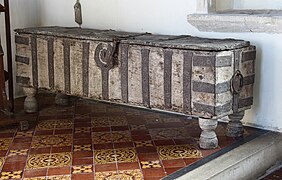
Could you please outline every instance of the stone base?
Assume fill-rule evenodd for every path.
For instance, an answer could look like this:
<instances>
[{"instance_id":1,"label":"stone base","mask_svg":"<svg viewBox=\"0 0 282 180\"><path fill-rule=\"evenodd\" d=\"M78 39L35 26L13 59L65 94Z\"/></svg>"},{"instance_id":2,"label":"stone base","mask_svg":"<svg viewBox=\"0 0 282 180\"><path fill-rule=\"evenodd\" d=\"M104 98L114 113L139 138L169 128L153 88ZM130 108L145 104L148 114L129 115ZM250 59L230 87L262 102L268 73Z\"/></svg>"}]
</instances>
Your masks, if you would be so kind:
<instances>
[{"instance_id":1,"label":"stone base","mask_svg":"<svg viewBox=\"0 0 282 180\"><path fill-rule=\"evenodd\" d=\"M205 149L213 149L218 147L218 141L217 136L214 130L216 129L217 125L217 120L207 119L199 118L199 125L202 130L202 132L200 136L199 143L200 148Z\"/></svg>"}]
</instances>

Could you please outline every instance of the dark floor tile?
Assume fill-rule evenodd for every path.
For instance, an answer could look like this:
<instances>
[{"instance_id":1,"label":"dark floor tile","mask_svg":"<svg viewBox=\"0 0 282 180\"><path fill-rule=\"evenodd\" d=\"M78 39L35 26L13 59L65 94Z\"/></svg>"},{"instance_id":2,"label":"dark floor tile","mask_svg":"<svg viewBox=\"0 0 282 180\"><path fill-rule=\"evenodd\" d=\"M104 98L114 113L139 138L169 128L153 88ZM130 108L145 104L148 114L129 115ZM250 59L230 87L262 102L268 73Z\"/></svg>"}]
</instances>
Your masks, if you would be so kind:
<instances>
[{"instance_id":1,"label":"dark floor tile","mask_svg":"<svg viewBox=\"0 0 282 180\"><path fill-rule=\"evenodd\" d=\"M70 167L59 167L57 168L50 168L48 169L47 176L62 175L67 175L71 173L71 171Z\"/></svg>"},{"instance_id":2,"label":"dark floor tile","mask_svg":"<svg viewBox=\"0 0 282 180\"><path fill-rule=\"evenodd\" d=\"M2 168L2 172L9 171L16 171L23 170L25 166L25 163L27 162L20 162L16 161L14 162L8 163L4 163L3 167Z\"/></svg>"},{"instance_id":3,"label":"dark floor tile","mask_svg":"<svg viewBox=\"0 0 282 180\"><path fill-rule=\"evenodd\" d=\"M52 153L68 152L70 152L72 151L72 146L67 146L63 147L52 147L51 152Z\"/></svg>"},{"instance_id":4,"label":"dark floor tile","mask_svg":"<svg viewBox=\"0 0 282 180\"><path fill-rule=\"evenodd\" d=\"M31 148L29 153L30 155L35 154L44 154L52 152L51 151L51 147L46 147L44 148Z\"/></svg>"},{"instance_id":5,"label":"dark floor tile","mask_svg":"<svg viewBox=\"0 0 282 180\"><path fill-rule=\"evenodd\" d=\"M138 163L139 162L130 162L128 163L120 163L116 164L118 165L118 170L127 170L136 169L140 169L140 167Z\"/></svg>"},{"instance_id":6,"label":"dark floor tile","mask_svg":"<svg viewBox=\"0 0 282 180\"><path fill-rule=\"evenodd\" d=\"M159 155L156 153L138 153L138 157L140 161L152 161L159 160Z\"/></svg>"},{"instance_id":7,"label":"dark floor tile","mask_svg":"<svg viewBox=\"0 0 282 180\"><path fill-rule=\"evenodd\" d=\"M73 164L73 166L82 165L88 165L93 164L93 158L91 157L88 157L84 158L73 158L72 166Z\"/></svg>"},{"instance_id":8,"label":"dark floor tile","mask_svg":"<svg viewBox=\"0 0 282 180\"><path fill-rule=\"evenodd\" d=\"M5 150L0 150L0 157L4 157L7 153L9 151Z\"/></svg>"},{"instance_id":9,"label":"dark floor tile","mask_svg":"<svg viewBox=\"0 0 282 180\"><path fill-rule=\"evenodd\" d=\"M196 162L202 158L185 158L183 159L186 165L187 166L191 164Z\"/></svg>"},{"instance_id":10,"label":"dark floor tile","mask_svg":"<svg viewBox=\"0 0 282 180\"><path fill-rule=\"evenodd\" d=\"M124 131L129 129L128 126L111 126L111 130L114 131Z\"/></svg>"},{"instance_id":11,"label":"dark floor tile","mask_svg":"<svg viewBox=\"0 0 282 180\"><path fill-rule=\"evenodd\" d=\"M114 143L114 147L117 148L123 148L130 147L134 147L134 146L133 142L123 142L121 143Z\"/></svg>"},{"instance_id":12,"label":"dark floor tile","mask_svg":"<svg viewBox=\"0 0 282 180\"><path fill-rule=\"evenodd\" d=\"M23 176L24 178L39 177L46 176L47 174L47 168L39 168L41 169L37 169L25 170Z\"/></svg>"},{"instance_id":13,"label":"dark floor tile","mask_svg":"<svg viewBox=\"0 0 282 180\"><path fill-rule=\"evenodd\" d=\"M21 138L14 138L13 143L31 143L32 139L32 137L25 137Z\"/></svg>"},{"instance_id":14,"label":"dark floor tile","mask_svg":"<svg viewBox=\"0 0 282 180\"><path fill-rule=\"evenodd\" d=\"M91 140L91 133L90 132L88 133L75 133L73 136L74 139L85 139L90 138Z\"/></svg>"},{"instance_id":15,"label":"dark floor tile","mask_svg":"<svg viewBox=\"0 0 282 180\"><path fill-rule=\"evenodd\" d=\"M135 135L133 136L132 134L132 139L135 141L150 140L151 140L151 136L149 134L147 135L138 136L140 135Z\"/></svg>"},{"instance_id":16,"label":"dark floor tile","mask_svg":"<svg viewBox=\"0 0 282 180\"><path fill-rule=\"evenodd\" d=\"M197 142L192 138L189 138L185 139L174 139L175 144L178 145L191 144L192 145L193 144L197 144Z\"/></svg>"},{"instance_id":17,"label":"dark floor tile","mask_svg":"<svg viewBox=\"0 0 282 180\"><path fill-rule=\"evenodd\" d=\"M116 163L110 163L106 164L96 164L95 167L95 172L99 172L110 171L115 171L117 170L117 166Z\"/></svg>"},{"instance_id":18,"label":"dark floor tile","mask_svg":"<svg viewBox=\"0 0 282 180\"><path fill-rule=\"evenodd\" d=\"M163 168L150 168L146 169L142 169L143 174L144 178L153 177L164 177L166 175Z\"/></svg>"},{"instance_id":19,"label":"dark floor tile","mask_svg":"<svg viewBox=\"0 0 282 180\"><path fill-rule=\"evenodd\" d=\"M137 147L136 150L138 153L150 153L157 152L156 148L154 147Z\"/></svg>"},{"instance_id":20,"label":"dark floor tile","mask_svg":"<svg viewBox=\"0 0 282 180\"><path fill-rule=\"evenodd\" d=\"M91 151L75 151L77 152L73 152L73 158L80 158L89 157L93 157L93 152Z\"/></svg>"},{"instance_id":21,"label":"dark floor tile","mask_svg":"<svg viewBox=\"0 0 282 180\"><path fill-rule=\"evenodd\" d=\"M149 131L147 130L131 130L132 137L133 136L145 136L143 135L147 136L151 136L149 134Z\"/></svg>"},{"instance_id":22,"label":"dark floor tile","mask_svg":"<svg viewBox=\"0 0 282 180\"><path fill-rule=\"evenodd\" d=\"M55 129L54 135L55 134L72 134L73 132L73 130L71 129Z\"/></svg>"},{"instance_id":23,"label":"dark floor tile","mask_svg":"<svg viewBox=\"0 0 282 180\"><path fill-rule=\"evenodd\" d=\"M94 178L94 173L90 173L92 174L73 174L72 176L72 180L93 180Z\"/></svg>"},{"instance_id":24,"label":"dark floor tile","mask_svg":"<svg viewBox=\"0 0 282 180\"><path fill-rule=\"evenodd\" d=\"M35 132L35 136L42 135L53 135L54 134L54 130L39 130L37 131L37 129Z\"/></svg>"},{"instance_id":25,"label":"dark floor tile","mask_svg":"<svg viewBox=\"0 0 282 180\"><path fill-rule=\"evenodd\" d=\"M74 128L85 127L91 127L91 123L89 122L79 122L81 123L76 123L74 124Z\"/></svg>"},{"instance_id":26,"label":"dark floor tile","mask_svg":"<svg viewBox=\"0 0 282 180\"><path fill-rule=\"evenodd\" d=\"M169 139L165 140L154 140L154 144L157 146L173 145L175 145L174 141L172 139Z\"/></svg>"},{"instance_id":27,"label":"dark floor tile","mask_svg":"<svg viewBox=\"0 0 282 180\"><path fill-rule=\"evenodd\" d=\"M94 150L109 149L113 149L114 148L114 144L112 143L108 143L106 144L93 144L94 148Z\"/></svg>"},{"instance_id":28,"label":"dark floor tile","mask_svg":"<svg viewBox=\"0 0 282 180\"><path fill-rule=\"evenodd\" d=\"M167 175L169 175L176 172L177 171L181 169L182 168L176 167L178 168L165 168L165 171Z\"/></svg>"},{"instance_id":29,"label":"dark floor tile","mask_svg":"<svg viewBox=\"0 0 282 180\"><path fill-rule=\"evenodd\" d=\"M74 145L83 145L92 144L92 139L90 138L85 138L81 139L74 139L73 142Z\"/></svg>"},{"instance_id":30,"label":"dark floor tile","mask_svg":"<svg viewBox=\"0 0 282 180\"><path fill-rule=\"evenodd\" d=\"M19 149L17 150L24 149L29 149L31 145L31 143L12 143L12 146L11 144L10 149L15 149L13 150Z\"/></svg>"},{"instance_id":31,"label":"dark floor tile","mask_svg":"<svg viewBox=\"0 0 282 180\"><path fill-rule=\"evenodd\" d=\"M205 150L201 149L200 151L201 151L203 157L209 156L210 155L220 150L220 148L215 148L217 149Z\"/></svg>"},{"instance_id":32,"label":"dark floor tile","mask_svg":"<svg viewBox=\"0 0 282 180\"><path fill-rule=\"evenodd\" d=\"M10 138L14 137L14 133L0 133L0 138Z\"/></svg>"},{"instance_id":33,"label":"dark floor tile","mask_svg":"<svg viewBox=\"0 0 282 180\"><path fill-rule=\"evenodd\" d=\"M176 159L174 160L162 160L162 165L163 163L164 168L172 168L181 167L185 167L186 165L184 160L182 159Z\"/></svg>"},{"instance_id":34,"label":"dark floor tile","mask_svg":"<svg viewBox=\"0 0 282 180\"><path fill-rule=\"evenodd\" d=\"M5 161L5 163L9 163L7 164L11 163L16 162L22 163L25 163L27 159L27 155L23 156L24 155L18 155L14 156L8 156Z\"/></svg>"}]
</instances>

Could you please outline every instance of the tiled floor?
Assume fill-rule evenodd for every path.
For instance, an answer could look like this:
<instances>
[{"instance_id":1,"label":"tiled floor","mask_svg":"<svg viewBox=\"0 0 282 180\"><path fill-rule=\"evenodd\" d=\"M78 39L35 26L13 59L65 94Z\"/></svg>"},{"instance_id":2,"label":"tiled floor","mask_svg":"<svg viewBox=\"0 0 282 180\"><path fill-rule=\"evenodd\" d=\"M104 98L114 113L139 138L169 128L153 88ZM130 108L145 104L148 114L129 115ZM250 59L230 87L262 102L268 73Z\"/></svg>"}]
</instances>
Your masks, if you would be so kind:
<instances>
[{"instance_id":1,"label":"tiled floor","mask_svg":"<svg viewBox=\"0 0 282 180\"><path fill-rule=\"evenodd\" d=\"M0 131L0 179L16 179L33 180L50 179L54 180L81 179L85 180L92 179L122 179L126 180L133 179L159 179L172 173L186 166L188 166L214 153L239 141L235 139L224 136L225 124L220 123L217 131L220 148L213 150L203 150L198 147L197 143L200 132L197 120L187 119L187 117L154 112L126 107L79 100L74 101L71 106L65 107L61 107L53 105L53 97L49 95L41 95L40 100L40 112L37 114L25 114L19 111L16 119L26 119L30 121L33 126L27 131L20 131L15 128L9 129L3 127ZM248 137L258 130L247 128L244 136ZM22 108L22 99L17 101L17 109Z\"/></svg>"},{"instance_id":2,"label":"tiled floor","mask_svg":"<svg viewBox=\"0 0 282 180\"><path fill-rule=\"evenodd\" d=\"M282 178L282 166L281 168L275 171L267 176L262 179L264 180L281 180Z\"/></svg>"}]
</instances>

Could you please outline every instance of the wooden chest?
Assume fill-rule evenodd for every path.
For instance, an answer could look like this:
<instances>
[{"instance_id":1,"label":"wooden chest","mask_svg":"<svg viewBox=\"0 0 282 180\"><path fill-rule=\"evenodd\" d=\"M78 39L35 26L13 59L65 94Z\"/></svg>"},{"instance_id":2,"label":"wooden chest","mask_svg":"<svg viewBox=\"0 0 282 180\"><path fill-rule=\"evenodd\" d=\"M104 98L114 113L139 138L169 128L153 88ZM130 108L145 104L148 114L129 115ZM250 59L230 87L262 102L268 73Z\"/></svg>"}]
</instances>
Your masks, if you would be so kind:
<instances>
[{"instance_id":1,"label":"wooden chest","mask_svg":"<svg viewBox=\"0 0 282 180\"><path fill-rule=\"evenodd\" d=\"M23 86L29 87L40 88L77 96L142 106L179 112L203 118L214 119L240 112L250 108L253 102L254 64L256 52L255 47L246 41L230 39L207 39L189 36L178 36L154 35L147 33L137 33L121 32L110 30L99 30L58 27L42 27L38 28L16 29L16 52L17 72L16 81Z\"/></svg>"}]
</instances>

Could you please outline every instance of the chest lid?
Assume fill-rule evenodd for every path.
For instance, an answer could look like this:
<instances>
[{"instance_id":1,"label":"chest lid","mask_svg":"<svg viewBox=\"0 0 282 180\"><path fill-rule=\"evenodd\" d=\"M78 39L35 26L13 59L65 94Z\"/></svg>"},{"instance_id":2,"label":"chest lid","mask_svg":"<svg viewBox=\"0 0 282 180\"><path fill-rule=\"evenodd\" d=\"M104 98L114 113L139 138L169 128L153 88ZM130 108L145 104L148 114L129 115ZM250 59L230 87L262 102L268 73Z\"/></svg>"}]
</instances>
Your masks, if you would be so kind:
<instances>
[{"instance_id":1,"label":"chest lid","mask_svg":"<svg viewBox=\"0 0 282 180\"><path fill-rule=\"evenodd\" d=\"M30 34L48 36L60 37L85 40L103 41L107 42L118 41L121 43L125 43L135 45L142 45L158 47L179 49L194 50L217 51L236 49L246 47L247 47L251 44L247 41L232 39L214 39L195 37L188 35L172 36L174 35L161 35L146 33L137 33L120 31L108 30L102 30L81 28L71 27L62 27L53 26L49 27L37 27L20 29L14 30L19 34Z\"/></svg>"}]
</instances>

